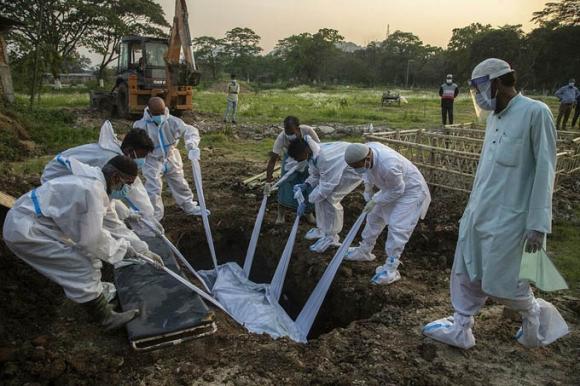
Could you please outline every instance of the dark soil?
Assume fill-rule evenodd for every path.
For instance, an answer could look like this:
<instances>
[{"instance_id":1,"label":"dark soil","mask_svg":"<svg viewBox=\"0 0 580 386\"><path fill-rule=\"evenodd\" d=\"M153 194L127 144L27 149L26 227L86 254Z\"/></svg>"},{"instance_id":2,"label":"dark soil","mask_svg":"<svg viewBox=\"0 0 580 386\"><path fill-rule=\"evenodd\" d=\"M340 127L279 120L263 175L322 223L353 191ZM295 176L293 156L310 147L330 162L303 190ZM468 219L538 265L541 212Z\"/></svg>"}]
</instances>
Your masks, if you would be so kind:
<instances>
[{"instance_id":1,"label":"dark soil","mask_svg":"<svg viewBox=\"0 0 580 386\"><path fill-rule=\"evenodd\" d=\"M448 347L421 336L421 327L426 323L451 313L448 282L457 233L457 222L464 207L464 199L440 190L434 193L434 201L426 221L419 224L405 252L401 268L402 280L390 286L371 286L369 282L375 268L384 258L382 237L375 250L378 262L346 263L342 265L323 305L307 345L251 334L217 311L217 334L156 352L138 353L130 349L125 332L105 333L88 321L83 309L64 298L62 290L16 258L0 242L0 384L88 384L191 385L204 384L267 385L294 384L523 385L580 385L580 333L575 329L580 320L579 300L567 294L545 296L561 310L573 331L569 336L546 348L526 350L512 339L521 322L503 313L503 307L491 302L477 318L475 329L477 345L468 351ZM217 156L202 162L207 200L212 212L211 223L219 260L242 262L262 194L242 188L239 180L262 170L263 164L241 164ZM298 313L332 256L332 251L319 255L308 251L309 242L302 238L310 226L302 223L282 295L282 304L292 317ZM174 206L170 196L165 196L167 213L164 223L168 235L196 268L210 268L211 261L200 219L185 216ZM274 226L275 206L272 202L266 216L251 278L258 283L270 281L290 228L291 213L285 226ZM360 194L352 194L345 201L345 234L362 208ZM12 190L25 192L30 184L23 183Z\"/></svg>"}]
</instances>

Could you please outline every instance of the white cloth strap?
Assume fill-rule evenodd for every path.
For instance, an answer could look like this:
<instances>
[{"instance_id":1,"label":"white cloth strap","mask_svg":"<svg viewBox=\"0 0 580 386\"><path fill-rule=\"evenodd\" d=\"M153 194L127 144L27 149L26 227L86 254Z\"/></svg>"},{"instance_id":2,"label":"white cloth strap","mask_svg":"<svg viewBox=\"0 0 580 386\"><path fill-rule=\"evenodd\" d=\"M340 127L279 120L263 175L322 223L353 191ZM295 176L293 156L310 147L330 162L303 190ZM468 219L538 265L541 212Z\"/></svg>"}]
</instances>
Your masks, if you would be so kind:
<instances>
[{"instance_id":1,"label":"white cloth strap","mask_svg":"<svg viewBox=\"0 0 580 386\"><path fill-rule=\"evenodd\" d=\"M349 248L363 223L366 216L364 211L359 217L345 238L341 246L338 250L329 264L323 275L310 296L296 320L296 325L303 335L303 339L306 340L312 326L332 282Z\"/></svg>"},{"instance_id":2,"label":"white cloth strap","mask_svg":"<svg viewBox=\"0 0 580 386\"><path fill-rule=\"evenodd\" d=\"M210 291L205 281L197 272L191 265L183 255L171 241L161 232L153 225L146 220L142 218L141 221L155 234L162 239L165 244L171 249L181 262L190 272L192 274L202 283L206 291L210 294Z\"/></svg>"},{"instance_id":3,"label":"white cloth strap","mask_svg":"<svg viewBox=\"0 0 580 386\"><path fill-rule=\"evenodd\" d=\"M200 165L198 160L192 160L192 165L194 181L197 194L202 213L202 219L210 252L213 262L215 268L217 268L217 259L213 239L209 222L207 210L204 195L202 181L201 170Z\"/></svg>"},{"instance_id":4,"label":"white cloth strap","mask_svg":"<svg viewBox=\"0 0 580 386\"><path fill-rule=\"evenodd\" d=\"M243 269L245 276L249 277L252 266L258 239L265 214L267 205L268 196L264 195L254 226L245 259Z\"/></svg>"},{"instance_id":5,"label":"white cloth strap","mask_svg":"<svg viewBox=\"0 0 580 386\"><path fill-rule=\"evenodd\" d=\"M198 287L188 281L184 278L178 274L172 271L165 266L161 269L177 280L182 284L190 289L199 295L199 296L213 304L223 311L234 320L239 323L234 316L229 313L224 306L211 296L209 295ZM139 257L144 260L150 264L155 265L153 260L139 253Z\"/></svg>"},{"instance_id":6,"label":"white cloth strap","mask_svg":"<svg viewBox=\"0 0 580 386\"><path fill-rule=\"evenodd\" d=\"M270 286L271 292L274 298L278 301L280 297L290 260L293 249L295 242L299 224L300 220L300 216L296 216L296 218L291 231L284 250L281 257L275 272Z\"/></svg>"},{"instance_id":7,"label":"white cloth strap","mask_svg":"<svg viewBox=\"0 0 580 386\"><path fill-rule=\"evenodd\" d=\"M256 248L261 228L265 214L267 203L268 196L264 196L253 228L252 234L244 262L243 271L248 278L252 267ZM286 173L273 185L272 190L275 189L291 175L298 169L298 164L292 168Z\"/></svg>"}]
</instances>

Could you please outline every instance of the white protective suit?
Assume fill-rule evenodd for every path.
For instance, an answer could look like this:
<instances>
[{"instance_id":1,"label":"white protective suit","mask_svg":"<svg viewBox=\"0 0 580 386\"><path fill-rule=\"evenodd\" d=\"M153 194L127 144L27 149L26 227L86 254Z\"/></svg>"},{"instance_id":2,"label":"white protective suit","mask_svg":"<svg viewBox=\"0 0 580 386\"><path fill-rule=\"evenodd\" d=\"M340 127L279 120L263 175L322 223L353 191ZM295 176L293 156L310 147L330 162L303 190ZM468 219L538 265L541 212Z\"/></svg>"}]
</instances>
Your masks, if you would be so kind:
<instances>
[{"instance_id":1,"label":"white protective suit","mask_svg":"<svg viewBox=\"0 0 580 386\"><path fill-rule=\"evenodd\" d=\"M341 204L342 199L356 188L362 181L362 177L353 170L344 160L344 152L350 143L344 142L321 143L318 155L314 155L309 166L309 177L304 181L314 188L308 196L308 200L315 205L317 231L321 238L310 249L316 252L323 252L331 245L337 245L339 241L338 234L342 231L344 210ZM309 233L316 231L312 229Z\"/></svg>"},{"instance_id":2,"label":"white protective suit","mask_svg":"<svg viewBox=\"0 0 580 386\"><path fill-rule=\"evenodd\" d=\"M78 303L84 303L96 299L103 291L100 269L103 261L114 264L122 260L129 246L142 254L148 251L147 245L143 242L119 220L106 192L106 181L100 169L83 164L72 158L70 162L72 174L47 181L42 185L19 198L12 209L8 212L3 229L3 238L10 250L40 273L62 286L68 298Z\"/></svg>"},{"instance_id":3,"label":"white protective suit","mask_svg":"<svg viewBox=\"0 0 580 386\"><path fill-rule=\"evenodd\" d=\"M160 221L164 215L164 208L162 200L162 177L164 175L177 205L188 214L193 214L198 207L193 198L193 194L184 176L182 159L177 147L180 137L183 137L188 151L199 147L200 137L198 129L190 125L185 124L182 120L169 114L169 109L165 110L165 119L160 128L154 122L148 108L145 108L143 118L133 124L134 128L146 130L155 145L154 151L148 155L142 170L145 180L145 188L153 205L155 218Z\"/></svg>"},{"instance_id":4,"label":"white protective suit","mask_svg":"<svg viewBox=\"0 0 580 386\"><path fill-rule=\"evenodd\" d=\"M412 234L419 219L425 218L431 199L427 184L416 166L396 151L380 143L372 142L367 144L373 153L373 166L363 174L366 194L371 193L376 186L379 190L372 198L377 203L367 216L367 221L362 234L362 240L358 249L359 254L368 256L368 260L374 259L372 252L377 239L387 224L388 230L385 248L387 256L397 259L401 256L405 246Z\"/></svg>"},{"instance_id":5,"label":"white protective suit","mask_svg":"<svg viewBox=\"0 0 580 386\"><path fill-rule=\"evenodd\" d=\"M459 234L451 280L451 298L455 313L455 319L462 319L464 324L450 323L448 327L434 328L432 323L424 328L424 334L449 344L468 349L475 344L470 327L473 323L473 315L477 314L489 296L524 315L523 330L518 340L526 346L546 345L567 333L568 329L560 314L551 304L540 299L535 299L528 282L518 280L526 231L533 230L544 233L551 233L552 199L556 160L556 133L551 112L545 104L518 94L511 100L506 108L498 114L493 113L488 116L484 143L470 198L460 223Z\"/></svg>"},{"instance_id":6,"label":"white protective suit","mask_svg":"<svg viewBox=\"0 0 580 386\"><path fill-rule=\"evenodd\" d=\"M118 155L123 155L120 142L117 138L109 121L106 121L101 127L99 139L98 143L79 146L66 150L59 154L45 166L41 179L41 183L45 183L50 180L71 174L69 158L73 158L85 164L95 167L101 168L111 159ZM154 212L153 207L145 189L139 177L137 177L132 185L127 197L123 201L127 206L125 206L120 200L115 200L115 209L119 218L124 221L131 212L127 207L128 206L133 211L137 212L147 219L153 219ZM139 233L150 234L144 227L139 227L135 230Z\"/></svg>"}]
</instances>

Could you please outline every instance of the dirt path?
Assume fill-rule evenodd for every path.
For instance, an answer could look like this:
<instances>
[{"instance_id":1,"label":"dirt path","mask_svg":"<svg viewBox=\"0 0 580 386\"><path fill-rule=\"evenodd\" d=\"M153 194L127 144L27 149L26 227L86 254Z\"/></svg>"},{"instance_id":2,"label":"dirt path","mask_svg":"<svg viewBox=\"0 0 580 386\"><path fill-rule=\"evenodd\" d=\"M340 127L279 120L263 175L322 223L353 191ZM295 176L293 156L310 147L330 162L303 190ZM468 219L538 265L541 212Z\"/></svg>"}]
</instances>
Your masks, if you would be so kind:
<instances>
[{"instance_id":1,"label":"dirt path","mask_svg":"<svg viewBox=\"0 0 580 386\"><path fill-rule=\"evenodd\" d=\"M401 269L402 281L387 287L373 287L368 283L377 263L344 263L336 277L307 345L250 334L220 313L217 318L218 332L211 337L155 352L137 353L130 350L124 330L107 335L90 323L80 308L63 298L61 290L19 261L0 243L0 384L138 384L142 385L207 384L294 384L531 385L580 385L580 333L576 330L580 317L579 301L568 294L548 297L562 312L573 330L568 337L546 348L525 350L512 339L520 322L503 315L503 307L492 303L477 317L475 331L478 346L468 351L450 348L422 337L420 332L422 324L450 314L448 279L457 231L456 222L463 208L463 203L436 191L428 222L421 223L408 246ZM265 165L232 163L215 151L213 161L203 160L207 198L212 210L212 227L220 260L241 262L251 233L260 194L245 190L239 183L241 178L257 172ZM290 266L282 302L292 317L298 312L332 256L331 251L321 256L308 252L308 243L301 238L309 227L303 224ZM168 234L196 267L209 267L210 261L200 221L183 216L167 199L168 208L165 224ZM275 205L270 205L257 251L253 279L260 282L270 280L291 225L274 226ZM362 199L352 194L347 199L345 228L349 227L362 208ZM377 248L378 258L383 259L382 248Z\"/></svg>"}]
</instances>

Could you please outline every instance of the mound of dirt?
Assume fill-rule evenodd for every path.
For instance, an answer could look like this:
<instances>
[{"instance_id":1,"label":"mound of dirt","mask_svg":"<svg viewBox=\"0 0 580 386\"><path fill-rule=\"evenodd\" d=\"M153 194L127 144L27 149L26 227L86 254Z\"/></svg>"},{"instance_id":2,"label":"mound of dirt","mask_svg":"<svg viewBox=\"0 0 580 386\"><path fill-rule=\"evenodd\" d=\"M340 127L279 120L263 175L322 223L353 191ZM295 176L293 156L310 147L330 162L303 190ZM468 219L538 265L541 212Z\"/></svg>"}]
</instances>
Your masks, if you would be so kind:
<instances>
[{"instance_id":1,"label":"mound of dirt","mask_svg":"<svg viewBox=\"0 0 580 386\"><path fill-rule=\"evenodd\" d=\"M14 161L22 159L31 155L36 151L36 144L30 140L30 136L25 128L17 119L14 115L9 112L0 110L0 161Z\"/></svg>"}]
</instances>

